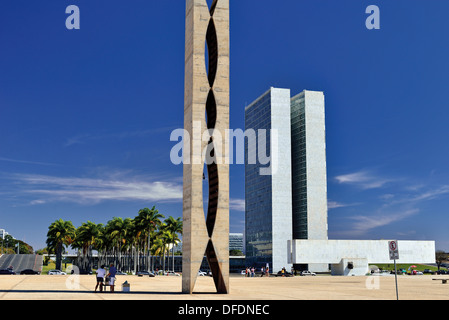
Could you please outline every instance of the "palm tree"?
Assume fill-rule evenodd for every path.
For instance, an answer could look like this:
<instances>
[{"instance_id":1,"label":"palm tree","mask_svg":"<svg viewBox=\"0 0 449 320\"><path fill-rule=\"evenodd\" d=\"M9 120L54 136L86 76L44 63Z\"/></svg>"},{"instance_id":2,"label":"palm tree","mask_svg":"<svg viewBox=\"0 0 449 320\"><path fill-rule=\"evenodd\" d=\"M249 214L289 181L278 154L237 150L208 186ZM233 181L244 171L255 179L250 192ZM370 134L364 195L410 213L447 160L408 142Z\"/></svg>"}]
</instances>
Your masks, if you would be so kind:
<instances>
[{"instance_id":1,"label":"palm tree","mask_svg":"<svg viewBox=\"0 0 449 320\"><path fill-rule=\"evenodd\" d=\"M76 230L71 221L66 221L59 219L51 224L48 231L47 235L47 239L46 243L48 248L56 253L56 269L60 270L61 268L62 257L63 249L64 245L70 245L76 237Z\"/></svg>"},{"instance_id":2,"label":"palm tree","mask_svg":"<svg viewBox=\"0 0 449 320\"><path fill-rule=\"evenodd\" d=\"M151 208L153 209L146 208L139 210L138 215L134 220L135 220L136 227L140 230L141 234L147 241L144 245L144 252L148 253L147 262L147 266L149 272L150 270L150 262L151 256L150 252L151 244L151 237L152 233L157 229L157 227L161 225L161 219L165 217L157 211L155 207Z\"/></svg>"},{"instance_id":3,"label":"palm tree","mask_svg":"<svg viewBox=\"0 0 449 320\"><path fill-rule=\"evenodd\" d=\"M111 241L113 254L115 263L118 268L122 267L121 266L121 255L122 247L124 242L125 230L125 221L119 217L115 217L107 223L106 228L106 232ZM117 262L118 259L118 264Z\"/></svg>"},{"instance_id":4,"label":"palm tree","mask_svg":"<svg viewBox=\"0 0 449 320\"><path fill-rule=\"evenodd\" d=\"M90 221L86 222L88 223L83 223L76 231L76 238L71 247L77 248L82 250L82 266L81 268L83 272L87 272L91 270L92 260L92 250L95 249L101 245L101 240L103 225L101 224L96 224Z\"/></svg>"},{"instance_id":5,"label":"palm tree","mask_svg":"<svg viewBox=\"0 0 449 320\"><path fill-rule=\"evenodd\" d=\"M162 265L162 269L165 273L165 255L169 244L171 240L171 233L168 229L166 224L162 224L159 229L158 234L157 232L157 237L160 241L160 247L161 251L160 251L162 258L163 256Z\"/></svg>"},{"instance_id":6,"label":"palm tree","mask_svg":"<svg viewBox=\"0 0 449 320\"><path fill-rule=\"evenodd\" d=\"M131 249L131 260L133 263L132 270L134 271L134 275L137 271L140 271L140 262L142 243L144 240L142 242L142 232L139 228L135 219L131 219L132 222L129 227L130 229L128 232L127 236L128 240L127 241L129 247L130 245ZM131 266L130 265L129 270L130 271L131 270Z\"/></svg>"},{"instance_id":7,"label":"palm tree","mask_svg":"<svg viewBox=\"0 0 449 320\"><path fill-rule=\"evenodd\" d=\"M170 233L169 242L172 246L172 264L173 272L175 271L174 268L174 260L175 262L174 255L175 247L180 241L178 234L182 235L183 225L181 218L174 219L171 215L169 218L164 221L167 226L167 229Z\"/></svg>"},{"instance_id":8,"label":"palm tree","mask_svg":"<svg viewBox=\"0 0 449 320\"><path fill-rule=\"evenodd\" d=\"M109 250L112 246L112 242L108 234L107 235L107 230L105 225L101 224L99 228L99 237L96 242L96 250L98 250L98 265L104 265L108 263L107 259L109 252Z\"/></svg>"},{"instance_id":9,"label":"palm tree","mask_svg":"<svg viewBox=\"0 0 449 320\"><path fill-rule=\"evenodd\" d=\"M135 243L136 236L135 235L135 223L133 219L129 218L124 219L119 217L115 217L107 223L105 230L106 236L109 241L109 249L112 249L113 254L115 263L119 269L125 268L129 269L129 264L125 261L125 257L124 253L128 252L129 257L129 250L132 249Z\"/></svg>"},{"instance_id":10,"label":"palm tree","mask_svg":"<svg viewBox=\"0 0 449 320\"><path fill-rule=\"evenodd\" d=\"M130 254L130 250L133 250L134 245L135 241L134 234L135 236L134 221L134 220L130 218L125 218L123 221L123 226L121 234L122 239L121 241L123 245L122 246L122 252L127 254L126 255L127 259L126 260L121 262L122 268L126 268L126 270L129 270L130 258L129 260Z\"/></svg>"},{"instance_id":11,"label":"palm tree","mask_svg":"<svg viewBox=\"0 0 449 320\"><path fill-rule=\"evenodd\" d=\"M158 237L156 237L152 243L152 245L150 249L152 255L161 257L163 252L164 244L162 238ZM151 267L154 271L154 259ZM161 265L160 261L160 257L159 260L159 264Z\"/></svg>"}]
</instances>

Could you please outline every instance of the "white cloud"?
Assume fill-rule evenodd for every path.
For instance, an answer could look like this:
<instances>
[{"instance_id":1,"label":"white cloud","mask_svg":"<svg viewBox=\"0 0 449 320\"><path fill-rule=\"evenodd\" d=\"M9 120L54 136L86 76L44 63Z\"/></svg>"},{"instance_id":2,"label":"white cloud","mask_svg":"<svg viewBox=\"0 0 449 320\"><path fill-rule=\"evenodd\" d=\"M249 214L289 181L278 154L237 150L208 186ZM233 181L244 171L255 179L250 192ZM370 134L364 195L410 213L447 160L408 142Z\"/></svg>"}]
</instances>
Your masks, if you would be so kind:
<instances>
[{"instance_id":1,"label":"white cloud","mask_svg":"<svg viewBox=\"0 0 449 320\"><path fill-rule=\"evenodd\" d=\"M352 231L353 235L361 235L373 229L386 226L408 218L415 215L419 214L419 209L411 209L402 212L396 213L392 212L387 214L368 216L357 216L350 218L356 222L352 226Z\"/></svg>"},{"instance_id":2,"label":"white cloud","mask_svg":"<svg viewBox=\"0 0 449 320\"><path fill-rule=\"evenodd\" d=\"M449 185L426 187L421 185L419 188L413 188L413 193L408 186L402 187L396 186L393 193L387 193L377 196L378 199L382 200L374 212L371 208L366 212L361 215L357 216L348 217L348 230L342 230L333 234L340 236L362 237L365 236L374 229L378 229L409 218L419 214L421 211L419 208L420 202L433 201L449 195ZM346 206L337 202L330 202L329 208L336 208ZM397 235L406 235L403 230ZM406 233L412 236L412 233Z\"/></svg>"},{"instance_id":3,"label":"white cloud","mask_svg":"<svg viewBox=\"0 0 449 320\"><path fill-rule=\"evenodd\" d=\"M245 199L230 199L229 206L231 210L239 211L241 212L245 212Z\"/></svg>"},{"instance_id":4,"label":"white cloud","mask_svg":"<svg viewBox=\"0 0 449 320\"><path fill-rule=\"evenodd\" d=\"M403 204L413 205L423 201L427 201L434 200L442 196L449 194L449 185L444 185L440 187L435 187L426 191L415 192L414 194L386 194L380 197L382 200L386 201L388 206Z\"/></svg>"},{"instance_id":5,"label":"white cloud","mask_svg":"<svg viewBox=\"0 0 449 320\"><path fill-rule=\"evenodd\" d=\"M30 201L30 205L36 205L45 204L46 202L45 200L39 199L38 200L34 200Z\"/></svg>"},{"instance_id":6,"label":"white cloud","mask_svg":"<svg viewBox=\"0 0 449 320\"><path fill-rule=\"evenodd\" d=\"M130 171L112 171L108 173L103 173L99 178L91 177L64 177L34 174L19 174L7 175L8 179L14 182L12 185L14 194L20 197L34 197L25 202L31 205L40 205L52 202L69 202L83 204L95 204L106 201L136 201L169 202L182 202L183 198L183 189L182 180L176 179L168 181L163 181L150 177L136 176ZM245 199L230 199L229 204L229 209L240 212L245 212ZM207 203L207 197L204 202Z\"/></svg>"},{"instance_id":7,"label":"white cloud","mask_svg":"<svg viewBox=\"0 0 449 320\"><path fill-rule=\"evenodd\" d=\"M353 173L339 176L335 177L336 181L341 184L352 184L362 188L363 189L375 189L383 187L386 184L393 181L392 179L388 179L376 176L365 171L361 171Z\"/></svg>"},{"instance_id":8,"label":"white cloud","mask_svg":"<svg viewBox=\"0 0 449 320\"><path fill-rule=\"evenodd\" d=\"M39 200L34 200L29 203L34 205L52 201L59 201L72 202L84 204L93 204L108 200L123 201L134 201L138 200L149 201L182 201L182 185L176 183L159 181L152 181L148 179L124 176L118 177L107 177L102 179L88 178L64 177L59 177L43 175L34 175L16 174L14 177L16 184L21 187L21 192L34 195L39 196Z\"/></svg>"},{"instance_id":9,"label":"white cloud","mask_svg":"<svg viewBox=\"0 0 449 320\"><path fill-rule=\"evenodd\" d=\"M385 194L378 197L380 198L380 199L384 201L388 201L396 197L395 196L394 194Z\"/></svg>"},{"instance_id":10,"label":"white cloud","mask_svg":"<svg viewBox=\"0 0 449 320\"><path fill-rule=\"evenodd\" d=\"M336 202L338 201L333 201L329 200L328 203L328 210L332 210L333 209L349 207L356 206L360 205L360 203L347 204Z\"/></svg>"},{"instance_id":11,"label":"white cloud","mask_svg":"<svg viewBox=\"0 0 449 320\"><path fill-rule=\"evenodd\" d=\"M415 201L421 201L432 200L437 198L442 195L449 194L449 185L444 185L444 186L425 192L416 195L410 200Z\"/></svg>"},{"instance_id":12,"label":"white cloud","mask_svg":"<svg viewBox=\"0 0 449 320\"><path fill-rule=\"evenodd\" d=\"M23 160L13 159L2 157L0 157L0 161L7 162L23 164L37 165L44 166L57 166L59 165L52 163L42 162Z\"/></svg>"},{"instance_id":13,"label":"white cloud","mask_svg":"<svg viewBox=\"0 0 449 320\"><path fill-rule=\"evenodd\" d=\"M117 141L121 141L127 139L133 138L146 137L152 135L164 133L164 134L176 129L176 126L167 126L165 127L156 128L141 130L131 131L115 133L85 134L81 134L68 138L63 145L65 147L69 147L74 145L85 144L91 142L106 140Z\"/></svg>"}]
</instances>

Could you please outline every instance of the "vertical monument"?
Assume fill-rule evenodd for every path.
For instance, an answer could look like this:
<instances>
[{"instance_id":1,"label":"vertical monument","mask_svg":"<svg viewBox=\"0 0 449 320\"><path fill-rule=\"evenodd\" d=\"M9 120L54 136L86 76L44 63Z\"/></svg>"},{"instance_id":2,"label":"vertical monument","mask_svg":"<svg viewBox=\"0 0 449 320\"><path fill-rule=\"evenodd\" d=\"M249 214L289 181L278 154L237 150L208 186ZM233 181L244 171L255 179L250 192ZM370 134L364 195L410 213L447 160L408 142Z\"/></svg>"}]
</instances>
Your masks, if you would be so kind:
<instances>
[{"instance_id":1,"label":"vertical monument","mask_svg":"<svg viewBox=\"0 0 449 320\"><path fill-rule=\"evenodd\" d=\"M204 256L206 256L212 273L217 293L229 294L229 169L228 152L225 141L226 129L229 129L229 38L229 0L186 0L186 33L184 126L191 139L185 139L184 154L183 232L183 272L182 287L183 293L192 293L194 289L200 267ZM203 180L208 182L208 194L203 194ZM203 202L208 198L206 210ZM204 130L208 133L205 140Z\"/></svg>"}]
</instances>

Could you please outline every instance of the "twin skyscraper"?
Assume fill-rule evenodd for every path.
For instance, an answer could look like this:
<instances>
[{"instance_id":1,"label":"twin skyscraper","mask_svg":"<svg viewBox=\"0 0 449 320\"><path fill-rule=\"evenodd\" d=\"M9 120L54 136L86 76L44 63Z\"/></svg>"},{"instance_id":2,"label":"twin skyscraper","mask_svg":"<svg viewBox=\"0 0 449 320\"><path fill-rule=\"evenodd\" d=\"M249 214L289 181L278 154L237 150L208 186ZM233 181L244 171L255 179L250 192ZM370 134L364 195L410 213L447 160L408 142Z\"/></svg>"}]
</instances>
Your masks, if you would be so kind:
<instances>
[{"instance_id":1,"label":"twin skyscraper","mask_svg":"<svg viewBox=\"0 0 449 320\"><path fill-rule=\"evenodd\" d=\"M326 130L325 125L325 98L323 92L305 91L291 98L291 89L271 88L245 109L245 122L246 130L267 130L266 152L270 154L272 160L276 158L276 166L271 175L260 175L260 169L265 166L259 163L251 164L248 160L254 152L258 152L254 146L245 143L245 175L246 223L245 227L246 245L246 260L248 265L259 267L269 265L271 270L277 272L284 267L288 268L288 241L293 239L308 240L328 240L327 206ZM328 269L328 265L316 266L312 269L319 271ZM309 266L296 266L301 269Z\"/></svg>"}]
</instances>

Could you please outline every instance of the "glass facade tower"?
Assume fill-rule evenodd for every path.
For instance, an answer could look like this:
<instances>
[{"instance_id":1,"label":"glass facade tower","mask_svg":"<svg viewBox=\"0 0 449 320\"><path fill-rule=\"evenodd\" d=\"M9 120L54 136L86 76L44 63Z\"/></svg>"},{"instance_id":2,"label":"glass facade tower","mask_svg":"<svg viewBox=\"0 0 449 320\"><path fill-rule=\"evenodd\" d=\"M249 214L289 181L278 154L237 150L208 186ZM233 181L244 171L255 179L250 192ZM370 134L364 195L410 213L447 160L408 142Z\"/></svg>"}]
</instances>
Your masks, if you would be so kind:
<instances>
[{"instance_id":1,"label":"glass facade tower","mask_svg":"<svg viewBox=\"0 0 449 320\"><path fill-rule=\"evenodd\" d=\"M272 188L271 183L273 178L268 175L260 176L260 170L263 166L258 161L250 163L249 158L257 153L257 144L253 141L245 140L245 203L246 217L245 221L246 231L246 253L248 265L262 265L266 263L272 264L272 214L272 200L271 196ZM246 108L245 125L246 131L251 130L258 132L261 130L266 130L268 136L271 126L271 92L267 92L252 104ZM267 153L270 153L270 144L266 143Z\"/></svg>"},{"instance_id":2,"label":"glass facade tower","mask_svg":"<svg viewBox=\"0 0 449 320\"><path fill-rule=\"evenodd\" d=\"M327 175L326 152L325 107L325 100L323 92L304 91L291 99L292 169L292 198L293 238L299 240L328 240L327 209Z\"/></svg>"},{"instance_id":3,"label":"glass facade tower","mask_svg":"<svg viewBox=\"0 0 449 320\"><path fill-rule=\"evenodd\" d=\"M292 198L293 220L293 238L303 240L308 239L307 220L307 174L306 151L306 134L305 111L305 95L304 92L292 99L291 108L292 138Z\"/></svg>"},{"instance_id":4,"label":"glass facade tower","mask_svg":"<svg viewBox=\"0 0 449 320\"><path fill-rule=\"evenodd\" d=\"M245 109L245 122L246 132L253 131L258 141L247 139L245 143L245 197L246 213L245 217L246 251L247 265L257 267L264 267L268 264L271 271L280 271L283 267L290 268L287 264L287 241L292 239L291 204L291 138L290 125L284 125L290 123L290 89L284 89L272 88ZM272 157L270 163L266 164L260 158L261 154ZM268 167L270 174L263 174L261 170L266 170Z\"/></svg>"},{"instance_id":5,"label":"glass facade tower","mask_svg":"<svg viewBox=\"0 0 449 320\"><path fill-rule=\"evenodd\" d=\"M246 251L247 264L256 267L264 266L268 263L272 271L277 272L284 267L289 270L287 251L287 242L292 239L305 240L328 240L327 213L327 180L324 96L323 92L305 91L291 98L289 89L272 88L245 109L245 122L246 132L253 129L256 133L264 129L268 133L265 141L258 136L257 143L249 139L245 141L245 197L246 213L245 217ZM255 155L259 155L262 146L269 155L279 154L275 167L269 175L262 175L260 170L268 167L259 161L253 162ZM316 272L327 271L328 265L317 265L301 266L297 265L299 269L308 268Z\"/></svg>"}]
</instances>

